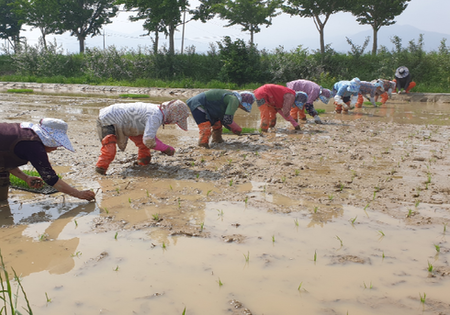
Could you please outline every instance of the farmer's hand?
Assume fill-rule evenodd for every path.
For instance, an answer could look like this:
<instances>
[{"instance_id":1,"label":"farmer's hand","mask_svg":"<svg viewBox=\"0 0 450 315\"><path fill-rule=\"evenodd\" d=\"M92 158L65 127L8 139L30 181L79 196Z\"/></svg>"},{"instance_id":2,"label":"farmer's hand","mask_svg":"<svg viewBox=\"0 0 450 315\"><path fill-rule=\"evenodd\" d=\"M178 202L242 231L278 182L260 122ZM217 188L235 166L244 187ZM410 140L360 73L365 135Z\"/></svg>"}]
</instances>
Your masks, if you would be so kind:
<instances>
[{"instance_id":1,"label":"farmer's hand","mask_svg":"<svg viewBox=\"0 0 450 315\"><path fill-rule=\"evenodd\" d=\"M315 117L314 115L314 120L316 124L323 124L323 123L319 116L317 114Z\"/></svg>"},{"instance_id":2,"label":"farmer's hand","mask_svg":"<svg viewBox=\"0 0 450 315\"><path fill-rule=\"evenodd\" d=\"M90 201L95 199L95 193L93 191L89 190L85 190L83 191L79 191L76 197L80 199L82 199Z\"/></svg>"},{"instance_id":3,"label":"farmer's hand","mask_svg":"<svg viewBox=\"0 0 450 315\"><path fill-rule=\"evenodd\" d=\"M43 180L39 177L32 176L28 176L26 180L26 183L32 188L38 189L42 187L43 185Z\"/></svg>"},{"instance_id":4,"label":"farmer's hand","mask_svg":"<svg viewBox=\"0 0 450 315\"><path fill-rule=\"evenodd\" d=\"M175 149L173 147L169 146L167 146L169 147L165 150L161 152L169 156L173 156L175 152Z\"/></svg>"},{"instance_id":5,"label":"farmer's hand","mask_svg":"<svg viewBox=\"0 0 450 315\"><path fill-rule=\"evenodd\" d=\"M300 125L298 125L294 127L296 131L297 130L301 130L301 129Z\"/></svg>"}]
</instances>

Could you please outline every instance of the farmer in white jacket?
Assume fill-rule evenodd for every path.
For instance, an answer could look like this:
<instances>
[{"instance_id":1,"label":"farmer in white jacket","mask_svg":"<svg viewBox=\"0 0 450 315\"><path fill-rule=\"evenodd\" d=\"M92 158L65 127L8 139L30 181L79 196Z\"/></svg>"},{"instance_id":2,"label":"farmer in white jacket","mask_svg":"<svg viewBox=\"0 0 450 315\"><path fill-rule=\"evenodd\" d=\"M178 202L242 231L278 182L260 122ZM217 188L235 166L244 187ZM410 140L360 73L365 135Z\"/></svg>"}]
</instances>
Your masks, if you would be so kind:
<instances>
[{"instance_id":1,"label":"farmer in white jacket","mask_svg":"<svg viewBox=\"0 0 450 315\"><path fill-rule=\"evenodd\" d=\"M160 151L167 155L172 156L175 152L174 148L165 144L156 137L157 130L161 125L170 124L176 124L182 129L187 131L187 119L190 113L189 109L185 103L179 100L173 100L160 104L144 103L140 102L134 103L121 103L112 105L105 108L101 109L97 121L98 132L102 144L101 153L98 159L95 170L104 176L110 164L114 160L116 153L116 143L120 150L124 151L126 147L128 139L132 140L138 148L138 165L149 165L151 157L150 149Z\"/></svg>"}]
</instances>

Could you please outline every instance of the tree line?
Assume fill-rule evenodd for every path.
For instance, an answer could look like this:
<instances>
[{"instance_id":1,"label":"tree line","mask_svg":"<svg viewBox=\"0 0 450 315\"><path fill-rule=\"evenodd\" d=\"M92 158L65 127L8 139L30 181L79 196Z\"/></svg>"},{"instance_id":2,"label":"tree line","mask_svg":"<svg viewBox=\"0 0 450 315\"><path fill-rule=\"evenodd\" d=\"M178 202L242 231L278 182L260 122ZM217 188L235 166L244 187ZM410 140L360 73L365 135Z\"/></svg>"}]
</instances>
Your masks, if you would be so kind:
<instances>
[{"instance_id":1,"label":"tree line","mask_svg":"<svg viewBox=\"0 0 450 315\"><path fill-rule=\"evenodd\" d=\"M378 47L377 40L377 33L381 27L395 24L395 18L405 10L410 0L276 0L199 0L198 7L191 7L188 0L4 0L0 0L0 38L8 40L16 53L20 50L22 40L20 33L23 25L29 25L40 30L43 44L47 48L46 36L53 34L62 34L68 32L78 40L80 54L85 52L85 41L88 36L92 37L100 34L103 26L112 22L112 18L122 11L131 12L130 21L143 21L143 31L148 35L152 35L154 54L158 51L160 33L169 38L168 54L175 54L174 41L174 35L177 28L184 23L194 20L199 20L206 23L216 16L228 22L227 26L239 25L243 31L250 34L249 44L254 45L253 35L261 31L262 26L269 27L272 23L272 19L283 12L293 16L312 18L319 33L320 41L320 53L324 55L327 49L324 40L325 26L331 15L340 12L351 12L361 25L370 25L373 30L372 54L376 56ZM185 20L186 13L190 14L189 19Z\"/></svg>"}]
</instances>

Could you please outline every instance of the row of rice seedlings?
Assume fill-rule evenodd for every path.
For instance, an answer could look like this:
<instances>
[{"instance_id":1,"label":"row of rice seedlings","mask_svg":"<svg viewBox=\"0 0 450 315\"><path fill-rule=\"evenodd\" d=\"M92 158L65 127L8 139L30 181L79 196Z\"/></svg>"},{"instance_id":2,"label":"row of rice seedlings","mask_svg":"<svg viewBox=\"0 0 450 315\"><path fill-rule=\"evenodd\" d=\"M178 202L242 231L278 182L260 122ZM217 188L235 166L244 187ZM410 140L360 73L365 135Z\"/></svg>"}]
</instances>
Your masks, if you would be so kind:
<instances>
[{"instance_id":1,"label":"row of rice seedlings","mask_svg":"<svg viewBox=\"0 0 450 315\"><path fill-rule=\"evenodd\" d=\"M241 133L242 134L249 134L259 132L261 131L256 128L243 127ZM223 128L222 133L225 134L232 134L232 133L229 129L225 128Z\"/></svg>"},{"instance_id":2,"label":"row of rice seedlings","mask_svg":"<svg viewBox=\"0 0 450 315\"><path fill-rule=\"evenodd\" d=\"M140 98L150 98L150 96L146 94L121 94L120 93L119 98L131 98L135 99Z\"/></svg>"},{"instance_id":3,"label":"row of rice seedlings","mask_svg":"<svg viewBox=\"0 0 450 315\"><path fill-rule=\"evenodd\" d=\"M22 188L29 189L30 187L25 181L11 174L10 175L10 185ZM40 174L35 170L22 170L22 172L29 176L38 177L40 177ZM43 187L48 186L44 181L43 183ZM62 176L58 174L58 178L62 178Z\"/></svg>"},{"instance_id":4,"label":"row of rice seedlings","mask_svg":"<svg viewBox=\"0 0 450 315\"><path fill-rule=\"evenodd\" d=\"M9 89L8 88L7 93L32 93L35 91L32 89Z\"/></svg>"}]
</instances>

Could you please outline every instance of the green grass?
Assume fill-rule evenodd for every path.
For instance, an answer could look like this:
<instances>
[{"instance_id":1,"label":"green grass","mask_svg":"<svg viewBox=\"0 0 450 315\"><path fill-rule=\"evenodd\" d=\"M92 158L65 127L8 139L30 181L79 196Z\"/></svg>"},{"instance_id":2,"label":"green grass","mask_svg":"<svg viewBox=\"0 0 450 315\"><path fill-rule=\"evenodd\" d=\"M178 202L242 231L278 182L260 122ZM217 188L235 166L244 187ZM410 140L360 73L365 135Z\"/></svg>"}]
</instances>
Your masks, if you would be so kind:
<instances>
[{"instance_id":1,"label":"green grass","mask_svg":"<svg viewBox=\"0 0 450 315\"><path fill-rule=\"evenodd\" d=\"M120 93L119 98L150 98L150 96L146 94L121 94Z\"/></svg>"},{"instance_id":2,"label":"green grass","mask_svg":"<svg viewBox=\"0 0 450 315\"><path fill-rule=\"evenodd\" d=\"M34 92L33 89L9 89L8 88L7 93L32 93Z\"/></svg>"},{"instance_id":3,"label":"green grass","mask_svg":"<svg viewBox=\"0 0 450 315\"><path fill-rule=\"evenodd\" d=\"M246 134L258 132L258 129L256 128L251 128L243 127L242 130L241 134ZM225 128L223 128L222 133L225 134L231 134L233 133L229 130Z\"/></svg>"},{"instance_id":4,"label":"green grass","mask_svg":"<svg viewBox=\"0 0 450 315\"><path fill-rule=\"evenodd\" d=\"M324 109L316 109L317 113L320 114L326 113L326 110Z\"/></svg>"}]
</instances>

